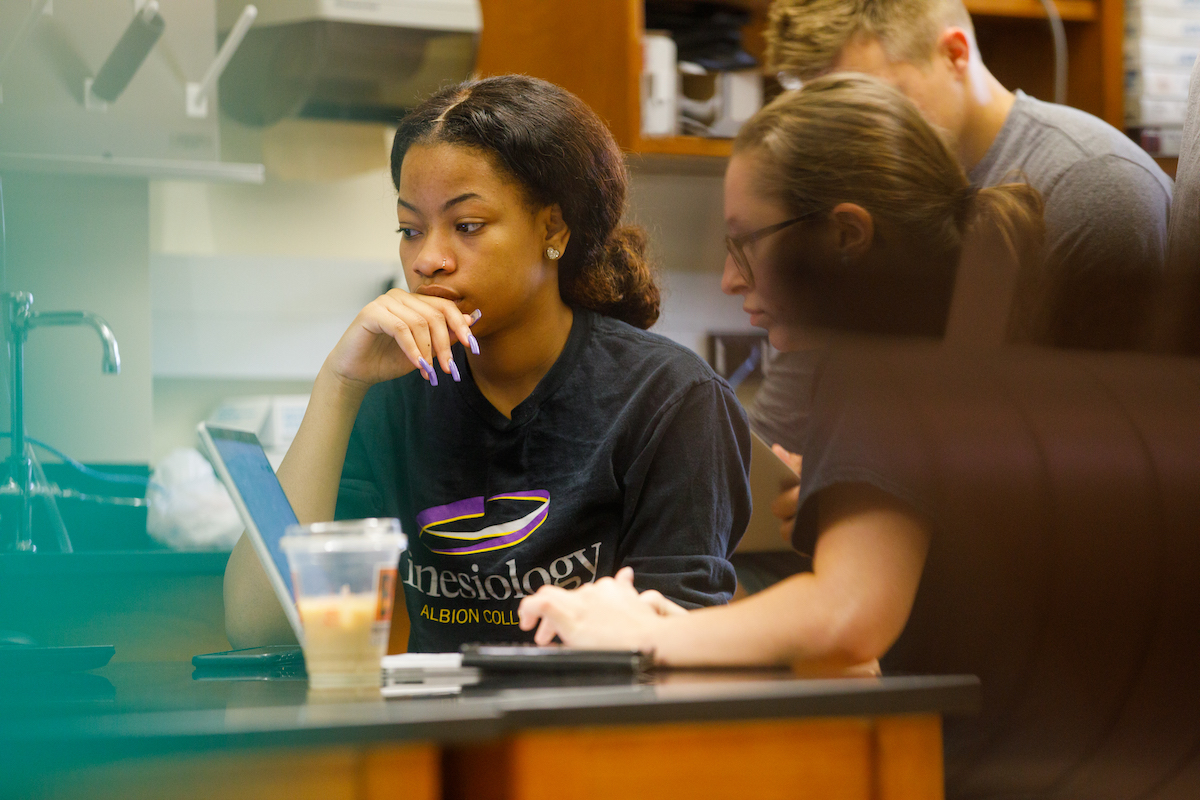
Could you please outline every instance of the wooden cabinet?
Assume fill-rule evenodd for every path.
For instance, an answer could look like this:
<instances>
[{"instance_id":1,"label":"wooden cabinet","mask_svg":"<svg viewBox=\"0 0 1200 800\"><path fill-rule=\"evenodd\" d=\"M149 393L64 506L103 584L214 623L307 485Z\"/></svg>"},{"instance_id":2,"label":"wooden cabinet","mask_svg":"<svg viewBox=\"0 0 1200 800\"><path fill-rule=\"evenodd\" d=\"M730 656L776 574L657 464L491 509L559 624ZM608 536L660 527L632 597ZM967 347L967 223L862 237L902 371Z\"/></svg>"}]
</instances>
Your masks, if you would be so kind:
<instances>
[{"instance_id":1,"label":"wooden cabinet","mask_svg":"<svg viewBox=\"0 0 1200 800\"><path fill-rule=\"evenodd\" d=\"M552 81L579 95L606 120L619 144L630 152L698 156L728 156L731 140L684 136L669 138L644 138L640 136L641 35L644 28L644 0L481 0L484 21L477 66L481 74L524 73ZM1056 0L1066 28L1069 56L1068 103L1098 116L1119 128L1123 126L1122 65L1123 0ZM966 0L977 26L977 37L986 62L1001 82L1047 100L1053 98L1053 41L1039 0ZM752 15L744 35L747 50L760 57L769 0L734 0Z\"/></svg>"},{"instance_id":2,"label":"wooden cabinet","mask_svg":"<svg viewBox=\"0 0 1200 800\"><path fill-rule=\"evenodd\" d=\"M606 121L620 146L632 152L711 156L728 156L731 140L684 136L648 139L640 137L640 79L642 60L641 37L644 26L644 0L590 0L586 2L557 0L481 0L484 27L478 55L478 69L481 74L524 73L556 83L580 96ZM735 4L751 9L752 19L748 47L761 49L761 31L765 21L768 0L742 0Z\"/></svg>"}]
</instances>

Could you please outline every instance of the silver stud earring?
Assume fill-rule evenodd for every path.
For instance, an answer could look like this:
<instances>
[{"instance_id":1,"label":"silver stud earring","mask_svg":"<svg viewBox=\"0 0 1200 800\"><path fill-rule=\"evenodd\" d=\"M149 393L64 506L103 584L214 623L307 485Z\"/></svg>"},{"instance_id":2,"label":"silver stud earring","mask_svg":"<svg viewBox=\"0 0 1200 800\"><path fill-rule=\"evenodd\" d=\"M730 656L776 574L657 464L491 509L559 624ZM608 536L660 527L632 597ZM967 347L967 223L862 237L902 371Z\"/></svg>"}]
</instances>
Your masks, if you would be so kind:
<instances>
[{"instance_id":1,"label":"silver stud earring","mask_svg":"<svg viewBox=\"0 0 1200 800\"><path fill-rule=\"evenodd\" d=\"M561 256L561 252L553 247L548 247L545 252L546 257L551 260L558 260Z\"/></svg>"}]
</instances>

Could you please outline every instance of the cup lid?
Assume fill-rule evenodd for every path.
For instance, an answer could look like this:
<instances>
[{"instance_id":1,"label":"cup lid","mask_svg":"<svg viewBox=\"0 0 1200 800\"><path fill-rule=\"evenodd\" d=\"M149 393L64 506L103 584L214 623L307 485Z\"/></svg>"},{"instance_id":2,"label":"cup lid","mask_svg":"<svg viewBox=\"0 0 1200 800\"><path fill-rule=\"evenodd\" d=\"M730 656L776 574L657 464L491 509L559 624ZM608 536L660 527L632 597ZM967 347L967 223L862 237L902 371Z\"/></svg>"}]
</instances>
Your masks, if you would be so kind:
<instances>
[{"instance_id":1,"label":"cup lid","mask_svg":"<svg viewBox=\"0 0 1200 800\"><path fill-rule=\"evenodd\" d=\"M400 522L397 518L368 518L348 520L338 520L312 523L305 525L289 525L284 533L289 536L320 534L340 535L345 534L402 533Z\"/></svg>"},{"instance_id":2,"label":"cup lid","mask_svg":"<svg viewBox=\"0 0 1200 800\"><path fill-rule=\"evenodd\" d=\"M394 518L370 518L358 520L347 520L288 526L285 536L280 539L280 545L285 551L302 552L357 552L393 549L404 550L407 546L407 538L401 531L399 520Z\"/></svg>"}]
</instances>

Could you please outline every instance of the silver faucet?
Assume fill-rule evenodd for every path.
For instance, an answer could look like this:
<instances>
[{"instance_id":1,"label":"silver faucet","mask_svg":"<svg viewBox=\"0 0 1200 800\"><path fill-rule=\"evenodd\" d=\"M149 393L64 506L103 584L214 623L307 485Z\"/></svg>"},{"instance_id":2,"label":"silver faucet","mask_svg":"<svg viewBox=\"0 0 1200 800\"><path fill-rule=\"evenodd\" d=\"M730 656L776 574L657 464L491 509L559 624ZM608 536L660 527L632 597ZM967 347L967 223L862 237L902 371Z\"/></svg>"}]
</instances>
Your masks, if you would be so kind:
<instances>
[{"instance_id":1,"label":"silver faucet","mask_svg":"<svg viewBox=\"0 0 1200 800\"><path fill-rule=\"evenodd\" d=\"M118 344L112 331L104 319L94 313L82 311L71 312L30 312L27 317L26 327L84 325L89 325L95 329L101 338L104 348L102 367L104 374L120 374L120 360Z\"/></svg>"},{"instance_id":2,"label":"silver faucet","mask_svg":"<svg viewBox=\"0 0 1200 800\"><path fill-rule=\"evenodd\" d=\"M26 439L24 423L24 345L30 329L41 326L89 325L99 334L104 346L102 367L105 374L119 374L120 360L117 341L106 321L92 312L32 312L33 296L26 292L10 292L2 295L10 347L10 400L11 428L10 477L8 483L0 487L0 497L8 496L15 499L17 521L4 520L4 537L0 542L0 549L33 551L32 532L32 502L35 497L43 497L55 528L58 547L65 552L71 552L72 547L51 489L32 450Z\"/></svg>"}]
</instances>

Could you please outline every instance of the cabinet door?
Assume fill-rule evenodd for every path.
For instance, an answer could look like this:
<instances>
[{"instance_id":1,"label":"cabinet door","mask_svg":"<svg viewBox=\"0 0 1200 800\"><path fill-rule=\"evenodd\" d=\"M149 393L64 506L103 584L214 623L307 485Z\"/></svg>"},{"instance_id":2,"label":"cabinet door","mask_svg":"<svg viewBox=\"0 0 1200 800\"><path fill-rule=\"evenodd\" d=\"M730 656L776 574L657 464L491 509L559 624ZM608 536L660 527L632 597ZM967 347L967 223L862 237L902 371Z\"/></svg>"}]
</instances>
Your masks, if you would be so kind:
<instances>
[{"instance_id":1,"label":"cabinet door","mask_svg":"<svg viewBox=\"0 0 1200 800\"><path fill-rule=\"evenodd\" d=\"M511 73L523 73L558 84L579 96L605 120L621 148L634 149L640 127L641 32L643 27L643 0L480 0L484 21L476 69L483 76Z\"/></svg>"}]
</instances>

